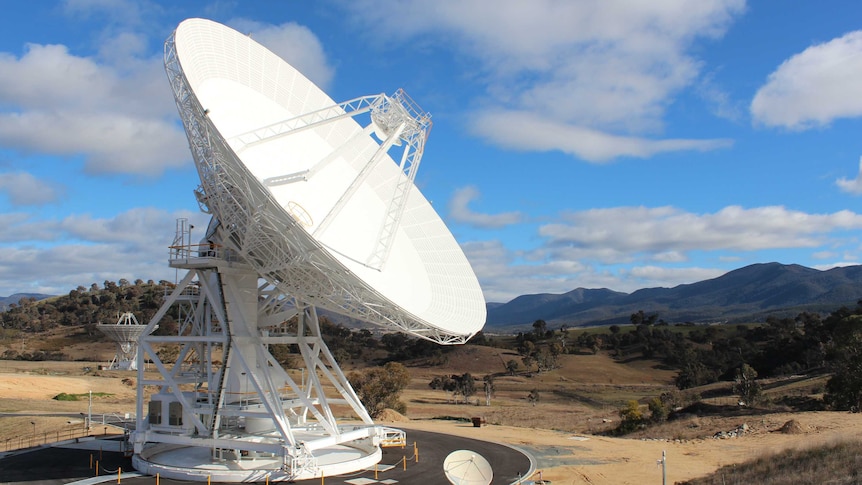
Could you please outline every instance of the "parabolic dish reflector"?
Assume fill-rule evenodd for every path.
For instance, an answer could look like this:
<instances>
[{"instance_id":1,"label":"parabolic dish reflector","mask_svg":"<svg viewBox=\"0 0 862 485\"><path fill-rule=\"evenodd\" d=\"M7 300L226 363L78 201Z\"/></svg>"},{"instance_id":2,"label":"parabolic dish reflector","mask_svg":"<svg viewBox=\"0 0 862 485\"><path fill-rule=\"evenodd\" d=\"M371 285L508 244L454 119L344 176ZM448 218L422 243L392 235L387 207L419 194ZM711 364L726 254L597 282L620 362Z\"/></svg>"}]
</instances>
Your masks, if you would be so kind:
<instances>
[{"instance_id":1,"label":"parabolic dish reflector","mask_svg":"<svg viewBox=\"0 0 862 485\"><path fill-rule=\"evenodd\" d=\"M337 104L299 71L249 37L217 23L199 18L183 21L166 45L167 68L201 180L200 202L217 219L227 237L222 242L278 289L307 303L345 315L443 343L462 343L483 327L486 316L484 297L472 268L445 224L405 173L406 156L397 164L388 153L389 147L405 141L413 125L431 121L401 90L392 97L362 98ZM370 115L365 127L348 112L375 102L383 116ZM386 144L373 136L392 138Z\"/></svg>"}]
</instances>

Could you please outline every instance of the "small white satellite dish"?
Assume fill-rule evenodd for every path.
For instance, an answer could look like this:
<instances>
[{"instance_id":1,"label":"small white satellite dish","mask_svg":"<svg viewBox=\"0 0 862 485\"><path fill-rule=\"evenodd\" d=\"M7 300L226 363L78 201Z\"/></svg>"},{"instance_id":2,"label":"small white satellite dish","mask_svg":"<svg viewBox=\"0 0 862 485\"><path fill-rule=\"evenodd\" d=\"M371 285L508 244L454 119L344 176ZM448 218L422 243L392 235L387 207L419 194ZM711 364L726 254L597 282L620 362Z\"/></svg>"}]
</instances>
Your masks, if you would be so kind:
<instances>
[{"instance_id":1,"label":"small white satellite dish","mask_svg":"<svg viewBox=\"0 0 862 485\"><path fill-rule=\"evenodd\" d=\"M469 450L456 450L448 455L444 461L443 465L445 474L450 483L454 485L489 485L493 477L493 472L491 466L487 460L476 452Z\"/></svg>"},{"instance_id":2,"label":"small white satellite dish","mask_svg":"<svg viewBox=\"0 0 862 485\"><path fill-rule=\"evenodd\" d=\"M133 313L127 312L118 316L118 320L116 324L98 324L97 328L116 343L116 353L107 369L116 370L137 370L138 341L146 327L145 325L140 325Z\"/></svg>"}]
</instances>

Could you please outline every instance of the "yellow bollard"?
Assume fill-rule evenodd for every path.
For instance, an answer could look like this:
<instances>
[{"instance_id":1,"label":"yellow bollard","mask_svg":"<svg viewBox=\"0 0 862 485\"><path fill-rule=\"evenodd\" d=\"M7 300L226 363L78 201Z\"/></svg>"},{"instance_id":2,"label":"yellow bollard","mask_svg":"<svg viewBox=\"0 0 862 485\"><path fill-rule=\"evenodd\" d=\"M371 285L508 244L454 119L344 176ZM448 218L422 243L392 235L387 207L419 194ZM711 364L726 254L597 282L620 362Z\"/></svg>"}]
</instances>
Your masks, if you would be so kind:
<instances>
[{"instance_id":1,"label":"yellow bollard","mask_svg":"<svg viewBox=\"0 0 862 485\"><path fill-rule=\"evenodd\" d=\"M207 485L211 485L211 475L208 475L207 480Z\"/></svg>"},{"instance_id":2,"label":"yellow bollard","mask_svg":"<svg viewBox=\"0 0 862 485\"><path fill-rule=\"evenodd\" d=\"M159 477L160 479L159 473L157 473L156 478L156 485L159 485Z\"/></svg>"},{"instance_id":3,"label":"yellow bollard","mask_svg":"<svg viewBox=\"0 0 862 485\"><path fill-rule=\"evenodd\" d=\"M322 471L321 476L321 485L324 485L324 474Z\"/></svg>"},{"instance_id":4,"label":"yellow bollard","mask_svg":"<svg viewBox=\"0 0 862 485\"><path fill-rule=\"evenodd\" d=\"M121 471L122 471L121 467L118 467L117 484L120 484L121 482Z\"/></svg>"},{"instance_id":5,"label":"yellow bollard","mask_svg":"<svg viewBox=\"0 0 862 485\"><path fill-rule=\"evenodd\" d=\"M406 471L406 456L403 456L403 470Z\"/></svg>"},{"instance_id":6,"label":"yellow bollard","mask_svg":"<svg viewBox=\"0 0 862 485\"><path fill-rule=\"evenodd\" d=\"M269 485L269 480L270 476L268 473L266 476L266 485Z\"/></svg>"},{"instance_id":7,"label":"yellow bollard","mask_svg":"<svg viewBox=\"0 0 862 485\"><path fill-rule=\"evenodd\" d=\"M100 461L96 460L95 465L95 476L99 476L99 462Z\"/></svg>"},{"instance_id":8,"label":"yellow bollard","mask_svg":"<svg viewBox=\"0 0 862 485\"><path fill-rule=\"evenodd\" d=\"M414 442L414 454L415 462L419 464L419 460L418 447L416 442Z\"/></svg>"},{"instance_id":9,"label":"yellow bollard","mask_svg":"<svg viewBox=\"0 0 862 485\"><path fill-rule=\"evenodd\" d=\"M375 464L375 472L374 470L375 475L374 476L376 481L378 478L378 466L379 465Z\"/></svg>"}]
</instances>

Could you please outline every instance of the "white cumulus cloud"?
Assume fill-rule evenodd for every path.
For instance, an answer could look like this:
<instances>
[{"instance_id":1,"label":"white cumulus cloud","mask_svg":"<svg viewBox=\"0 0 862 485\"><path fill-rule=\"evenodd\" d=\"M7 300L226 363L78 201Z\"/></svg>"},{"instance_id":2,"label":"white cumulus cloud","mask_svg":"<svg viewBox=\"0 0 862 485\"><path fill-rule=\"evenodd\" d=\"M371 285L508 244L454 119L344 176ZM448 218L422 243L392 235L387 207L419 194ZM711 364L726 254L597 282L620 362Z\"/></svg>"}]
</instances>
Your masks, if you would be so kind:
<instances>
[{"instance_id":1,"label":"white cumulus cloud","mask_svg":"<svg viewBox=\"0 0 862 485\"><path fill-rule=\"evenodd\" d=\"M862 83L858 82L862 70L862 30L852 32L828 42L814 45L784 61L768 78L766 84L757 91L751 103L750 110L754 120L767 126L774 126L797 130L802 130L825 125L839 118L857 117L862 115Z\"/></svg>"},{"instance_id":2,"label":"white cumulus cloud","mask_svg":"<svg viewBox=\"0 0 862 485\"><path fill-rule=\"evenodd\" d=\"M27 153L40 153L70 157L82 156L89 173L118 173L155 176L167 169L184 166L189 158L185 137L175 123L176 111L159 59L143 60L123 68L101 63L97 59L72 55L65 46L29 44L22 57L0 52L0 146Z\"/></svg>"},{"instance_id":3,"label":"white cumulus cloud","mask_svg":"<svg viewBox=\"0 0 862 485\"><path fill-rule=\"evenodd\" d=\"M862 158L860 156L859 171L854 179L841 178L836 180L836 184L842 191L850 193L856 195L862 194Z\"/></svg>"},{"instance_id":4,"label":"white cumulus cloud","mask_svg":"<svg viewBox=\"0 0 862 485\"><path fill-rule=\"evenodd\" d=\"M351 3L352 14L374 29L369 31L388 43L420 37L433 38L434 43L448 42L450 46L478 60L475 76L484 84L489 95L474 118L474 130L493 143L525 149L558 150L596 162L623 156L646 156L665 151L709 149L727 145L713 140L662 140L664 114L676 95L696 81L702 64L690 51L697 40L721 37L733 19L745 9L744 0L665 1L629 3L589 0L563 2L548 0L525 2L510 0L494 2L445 0L436 2L359 0ZM541 142L523 140L539 131L534 129L525 135L520 122L539 122L556 128L541 134ZM494 116L507 115L512 123L494 123Z\"/></svg>"},{"instance_id":5,"label":"white cumulus cloud","mask_svg":"<svg viewBox=\"0 0 862 485\"><path fill-rule=\"evenodd\" d=\"M487 111L476 114L473 129L476 134L505 147L521 150L548 151L558 150L591 162L607 162L621 156L647 158L660 153L687 150L705 151L729 147L733 144L732 140L724 139L697 140L691 139L653 139L642 137L616 135L587 127L570 124L553 120L531 111ZM501 137L500 133L505 133L506 137Z\"/></svg>"},{"instance_id":6,"label":"white cumulus cloud","mask_svg":"<svg viewBox=\"0 0 862 485\"><path fill-rule=\"evenodd\" d=\"M137 278L174 281L176 272L165 264L166 248L174 236L176 219L180 217L188 218L195 226L205 227L208 218L205 214L182 211L171 212L150 208L134 208L111 217L98 218L83 214L70 215L60 220L38 220L27 214L19 213L0 214L0 224L6 229L0 232L0 295L5 296L19 292L37 292L49 294L63 294L78 286L107 280L116 281L121 278L132 280ZM27 275L27 282L22 282L21 275Z\"/></svg>"},{"instance_id":7,"label":"white cumulus cloud","mask_svg":"<svg viewBox=\"0 0 862 485\"><path fill-rule=\"evenodd\" d=\"M729 206L710 214L695 214L672 207L624 207L579 211L565 214L561 221L544 225L538 233L548 241L543 251L555 258L590 259L609 264L634 261L637 257L659 262L670 257L678 259L690 251L730 251L747 252L765 249L815 247L825 244L831 232L862 229L862 215L845 210L827 214L812 214L788 209L782 206L768 206L747 209L739 206Z\"/></svg>"},{"instance_id":8,"label":"white cumulus cloud","mask_svg":"<svg viewBox=\"0 0 862 485\"><path fill-rule=\"evenodd\" d=\"M455 221L468 224L482 228L497 228L518 223L523 221L524 215L519 212L510 212L494 214L487 214L475 212L468 207L471 202L479 198L480 194L477 187L469 186L458 189L453 196L449 203L449 216Z\"/></svg>"},{"instance_id":9,"label":"white cumulus cloud","mask_svg":"<svg viewBox=\"0 0 862 485\"><path fill-rule=\"evenodd\" d=\"M64 192L63 188L54 184L38 179L31 174L24 172L11 172L7 173L0 173L0 193L4 192L12 204L18 206L37 206L55 202Z\"/></svg>"},{"instance_id":10,"label":"white cumulus cloud","mask_svg":"<svg viewBox=\"0 0 862 485\"><path fill-rule=\"evenodd\" d=\"M748 208L729 206L712 213L698 214L665 205L665 207L620 207L563 213L556 221L538 226L537 235L543 240L537 248L513 251L500 241L473 241L462 246L476 273L488 300L504 302L520 294L563 293L578 288L605 288L627 292L649 287L670 287L716 277L727 272L726 263L738 263L763 250L806 248L818 259L858 260L858 241L846 234L862 229L862 215L846 210L832 213L812 214L777 206ZM689 262L705 256L707 261L715 261L718 267Z\"/></svg>"},{"instance_id":11,"label":"white cumulus cloud","mask_svg":"<svg viewBox=\"0 0 862 485\"><path fill-rule=\"evenodd\" d=\"M241 32L251 33L253 39L263 45L297 69L325 91L330 86L335 70L329 63L325 54L322 44L313 32L306 27L293 22L289 22L278 25L272 25L246 19L235 19L228 23L234 28Z\"/></svg>"}]
</instances>

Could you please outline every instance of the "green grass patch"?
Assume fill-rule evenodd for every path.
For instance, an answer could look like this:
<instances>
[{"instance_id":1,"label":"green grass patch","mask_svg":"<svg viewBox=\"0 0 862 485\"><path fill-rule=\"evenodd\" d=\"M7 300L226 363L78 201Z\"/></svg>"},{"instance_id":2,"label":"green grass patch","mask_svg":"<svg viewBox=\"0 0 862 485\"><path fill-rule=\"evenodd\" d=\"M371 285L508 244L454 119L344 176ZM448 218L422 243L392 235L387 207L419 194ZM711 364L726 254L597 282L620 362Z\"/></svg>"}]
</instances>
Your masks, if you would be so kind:
<instances>
[{"instance_id":1,"label":"green grass patch","mask_svg":"<svg viewBox=\"0 0 862 485\"><path fill-rule=\"evenodd\" d=\"M61 393L53 397L54 400L63 401L76 401L85 400L89 399L90 393L73 394L65 393ZM94 397L107 397L114 395L110 393L99 392L95 392L91 394Z\"/></svg>"},{"instance_id":2,"label":"green grass patch","mask_svg":"<svg viewBox=\"0 0 862 485\"><path fill-rule=\"evenodd\" d=\"M436 420L444 420L449 421L464 422L468 423L471 422L471 418L462 417L448 416L436 416L431 419Z\"/></svg>"}]
</instances>

